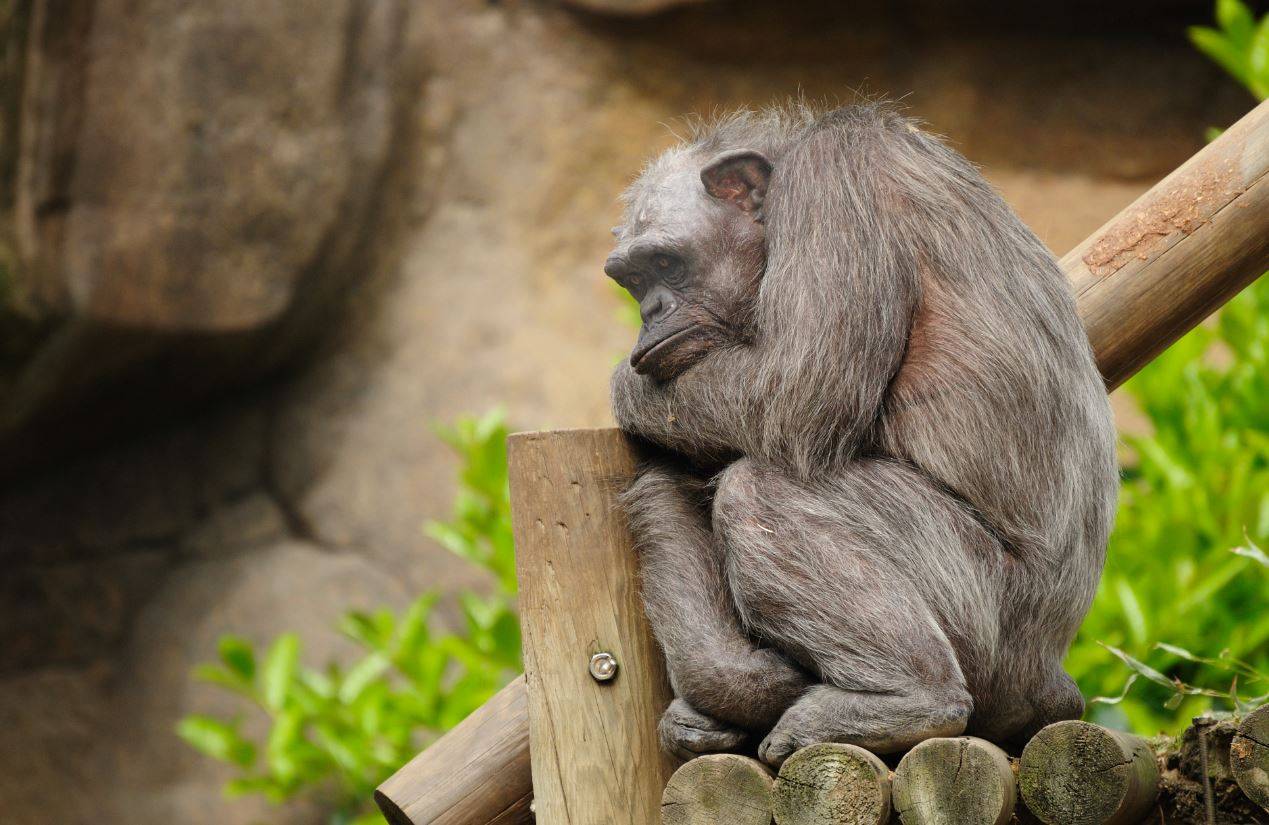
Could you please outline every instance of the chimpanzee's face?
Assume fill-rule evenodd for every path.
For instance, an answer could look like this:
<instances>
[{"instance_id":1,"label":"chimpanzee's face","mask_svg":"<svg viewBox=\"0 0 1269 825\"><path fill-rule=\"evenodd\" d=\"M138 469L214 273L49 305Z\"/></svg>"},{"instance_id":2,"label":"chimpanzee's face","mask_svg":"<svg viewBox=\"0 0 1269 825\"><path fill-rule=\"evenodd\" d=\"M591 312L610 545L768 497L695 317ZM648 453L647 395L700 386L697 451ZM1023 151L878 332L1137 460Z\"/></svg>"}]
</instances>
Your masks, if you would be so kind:
<instances>
[{"instance_id":1,"label":"chimpanzee's face","mask_svg":"<svg viewBox=\"0 0 1269 825\"><path fill-rule=\"evenodd\" d=\"M613 230L618 244L605 263L604 270L639 302L643 324L629 360L636 371L664 381L676 377L718 346L742 341L765 263L765 235L760 214L771 165L756 151L728 152L706 162L687 154L656 165L632 187L624 223Z\"/></svg>"}]
</instances>

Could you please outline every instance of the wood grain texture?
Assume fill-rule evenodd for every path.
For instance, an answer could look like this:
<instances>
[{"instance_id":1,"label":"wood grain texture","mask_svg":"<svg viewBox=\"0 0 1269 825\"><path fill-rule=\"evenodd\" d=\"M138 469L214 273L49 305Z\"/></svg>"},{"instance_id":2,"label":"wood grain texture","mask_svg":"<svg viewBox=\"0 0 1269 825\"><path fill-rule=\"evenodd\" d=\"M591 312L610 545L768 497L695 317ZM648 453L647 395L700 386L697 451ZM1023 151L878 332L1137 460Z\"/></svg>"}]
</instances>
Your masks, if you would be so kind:
<instances>
[{"instance_id":1,"label":"wood grain texture","mask_svg":"<svg viewBox=\"0 0 1269 825\"><path fill-rule=\"evenodd\" d=\"M685 763L672 776L662 795L661 812L661 825L769 825L772 821L772 798L774 777L766 766L754 759L734 754L709 754Z\"/></svg>"},{"instance_id":2,"label":"wood grain texture","mask_svg":"<svg viewBox=\"0 0 1269 825\"><path fill-rule=\"evenodd\" d=\"M1147 742L1139 737L1080 721L1064 721L1047 726L1034 736L1024 750L1020 761L1019 788L1028 808L1035 816L1048 825L1136 825L1151 811L1158 793L1159 771L1155 755Z\"/></svg>"},{"instance_id":3,"label":"wood grain texture","mask_svg":"<svg viewBox=\"0 0 1269 825\"><path fill-rule=\"evenodd\" d=\"M671 696L662 656L649 630L639 594L636 553L614 497L631 481L637 459L624 436L614 429L516 434L509 439L508 455L526 678L528 687L534 797L538 825L625 825L659 820L662 791L674 765L659 747L656 725ZM613 654L620 665L616 679L597 683L587 671L591 655L603 651Z\"/></svg>"},{"instance_id":4,"label":"wood grain texture","mask_svg":"<svg viewBox=\"0 0 1269 825\"><path fill-rule=\"evenodd\" d=\"M1232 772L1236 781L1247 797L1269 812L1269 705L1265 705L1252 712L1242 721L1230 747L1230 760Z\"/></svg>"},{"instance_id":5,"label":"wood grain texture","mask_svg":"<svg viewBox=\"0 0 1269 825\"><path fill-rule=\"evenodd\" d=\"M975 737L932 738L917 745L903 757L895 772L892 790L894 808L904 825L1005 825L1013 816L1017 798L1015 775L1007 755L996 745Z\"/></svg>"},{"instance_id":6,"label":"wood grain texture","mask_svg":"<svg viewBox=\"0 0 1269 825\"><path fill-rule=\"evenodd\" d=\"M851 745L824 743L803 748L789 757L779 771L774 788L773 811L776 825L883 825L889 821L891 812L891 788L888 768L879 758L864 749Z\"/></svg>"},{"instance_id":7,"label":"wood grain texture","mask_svg":"<svg viewBox=\"0 0 1269 825\"><path fill-rule=\"evenodd\" d=\"M1079 311L1107 384L1113 389L1269 268L1269 102L1264 102L1060 260L1075 293Z\"/></svg>"},{"instance_id":8,"label":"wood grain texture","mask_svg":"<svg viewBox=\"0 0 1269 825\"><path fill-rule=\"evenodd\" d=\"M381 785L375 793L375 800L391 825L467 825L471 823L506 825L526 825L533 821L529 810L531 791L527 692L524 677L519 677Z\"/></svg>"}]
</instances>

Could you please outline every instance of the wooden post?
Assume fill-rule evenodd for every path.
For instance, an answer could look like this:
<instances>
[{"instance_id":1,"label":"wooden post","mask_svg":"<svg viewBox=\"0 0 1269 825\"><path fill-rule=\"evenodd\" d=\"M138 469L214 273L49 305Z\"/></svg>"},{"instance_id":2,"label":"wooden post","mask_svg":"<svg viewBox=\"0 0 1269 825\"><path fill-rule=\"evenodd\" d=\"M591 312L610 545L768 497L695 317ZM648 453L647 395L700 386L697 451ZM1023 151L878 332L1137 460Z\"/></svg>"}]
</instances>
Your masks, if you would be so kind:
<instances>
[{"instance_id":1,"label":"wooden post","mask_svg":"<svg viewBox=\"0 0 1269 825\"><path fill-rule=\"evenodd\" d=\"M662 657L647 626L638 587L637 562L625 521L616 506L615 496L630 481L637 461L624 436L614 430L516 434L509 439L508 452L526 677L529 693L532 776L537 822L541 825L609 825L656 822L663 790L674 766L658 745L657 724L671 697ZM600 682L589 670L593 655L609 654L616 662L615 678Z\"/></svg>"},{"instance_id":2,"label":"wooden post","mask_svg":"<svg viewBox=\"0 0 1269 825\"><path fill-rule=\"evenodd\" d=\"M419 822L454 825L477 822L495 825L526 825L533 821L530 811L531 787L529 772L528 705L524 677L519 677L380 786L374 798L390 825L409 825ZM488 782L489 775L500 778L497 783Z\"/></svg>"},{"instance_id":3,"label":"wooden post","mask_svg":"<svg viewBox=\"0 0 1269 825\"><path fill-rule=\"evenodd\" d=\"M852 745L826 743L813 745L797 751L786 760L776 779L773 808L776 825L884 825L890 820L891 798L889 770L879 758L866 750Z\"/></svg>"},{"instance_id":4,"label":"wooden post","mask_svg":"<svg viewBox=\"0 0 1269 825\"><path fill-rule=\"evenodd\" d=\"M1048 825L1135 825L1143 820L1154 804L1158 792L1159 772L1157 761L1148 743L1143 738L1080 721L1065 721L1049 725L1034 736L1024 749L1020 762L1019 784L1022 795L1031 812Z\"/></svg>"},{"instance_id":5,"label":"wooden post","mask_svg":"<svg viewBox=\"0 0 1269 825\"><path fill-rule=\"evenodd\" d=\"M1112 390L1269 268L1269 104L1266 100L1060 260L1073 286L1080 315L1107 383Z\"/></svg>"},{"instance_id":6,"label":"wooden post","mask_svg":"<svg viewBox=\"0 0 1269 825\"><path fill-rule=\"evenodd\" d=\"M1230 747L1230 757L1232 772L1236 781L1247 797L1269 812L1269 705L1265 705L1252 712L1242 721Z\"/></svg>"},{"instance_id":7,"label":"wooden post","mask_svg":"<svg viewBox=\"0 0 1269 825\"><path fill-rule=\"evenodd\" d=\"M766 766L754 759L734 754L711 754L691 760L678 769L671 778L662 795L661 812L661 825L771 825L773 776Z\"/></svg>"},{"instance_id":8,"label":"wooden post","mask_svg":"<svg viewBox=\"0 0 1269 825\"><path fill-rule=\"evenodd\" d=\"M920 743L905 755L896 769L893 784L893 805L904 825L1005 825L1013 816L1017 801L1016 779L1008 756L996 745L975 737L933 738Z\"/></svg>"}]
</instances>

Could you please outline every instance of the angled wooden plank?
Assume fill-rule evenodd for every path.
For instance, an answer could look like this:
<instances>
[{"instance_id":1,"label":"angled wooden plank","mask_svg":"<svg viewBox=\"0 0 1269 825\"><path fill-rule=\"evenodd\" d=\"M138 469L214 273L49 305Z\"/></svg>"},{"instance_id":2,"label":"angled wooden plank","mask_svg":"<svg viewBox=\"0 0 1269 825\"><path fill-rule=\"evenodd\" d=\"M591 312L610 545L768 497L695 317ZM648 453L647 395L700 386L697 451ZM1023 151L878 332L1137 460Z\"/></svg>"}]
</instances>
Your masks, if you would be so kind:
<instances>
[{"instance_id":1,"label":"angled wooden plank","mask_svg":"<svg viewBox=\"0 0 1269 825\"><path fill-rule=\"evenodd\" d=\"M375 792L375 801L390 825L412 825L419 822L434 825L528 825L534 821L530 812L531 792L527 700L524 677L520 676L386 781Z\"/></svg>"},{"instance_id":2,"label":"angled wooden plank","mask_svg":"<svg viewBox=\"0 0 1269 825\"><path fill-rule=\"evenodd\" d=\"M637 560L616 497L635 471L636 457L625 437L613 429L516 434L508 440L508 454L532 751L531 755L536 816L540 825L644 825L658 822L662 790L674 767L657 742L657 721L671 698L662 657L647 624L638 588ZM616 678L599 682L589 671L591 657L608 652L618 661Z\"/></svg>"},{"instance_id":3,"label":"angled wooden plank","mask_svg":"<svg viewBox=\"0 0 1269 825\"><path fill-rule=\"evenodd\" d=\"M1061 263L1076 295L1079 312L1108 387L1115 388L1269 268L1269 104L1266 100L1062 258Z\"/></svg>"}]
</instances>

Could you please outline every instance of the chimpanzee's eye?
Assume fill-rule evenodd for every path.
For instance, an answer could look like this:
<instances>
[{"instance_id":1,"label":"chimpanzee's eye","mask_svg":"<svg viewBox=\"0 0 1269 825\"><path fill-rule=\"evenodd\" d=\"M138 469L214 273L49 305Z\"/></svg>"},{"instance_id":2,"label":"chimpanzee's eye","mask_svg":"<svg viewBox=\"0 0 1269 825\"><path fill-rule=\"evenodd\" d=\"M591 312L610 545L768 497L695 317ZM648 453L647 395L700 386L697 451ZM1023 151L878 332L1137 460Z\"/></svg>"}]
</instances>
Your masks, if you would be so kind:
<instances>
[{"instance_id":1,"label":"chimpanzee's eye","mask_svg":"<svg viewBox=\"0 0 1269 825\"><path fill-rule=\"evenodd\" d=\"M638 287L641 283L641 277L636 274L630 274L627 279L631 287Z\"/></svg>"},{"instance_id":2,"label":"chimpanzee's eye","mask_svg":"<svg viewBox=\"0 0 1269 825\"><path fill-rule=\"evenodd\" d=\"M651 257L651 267L658 279L672 286L681 286L684 280L684 267L681 260L675 255L667 253L658 253Z\"/></svg>"}]
</instances>

